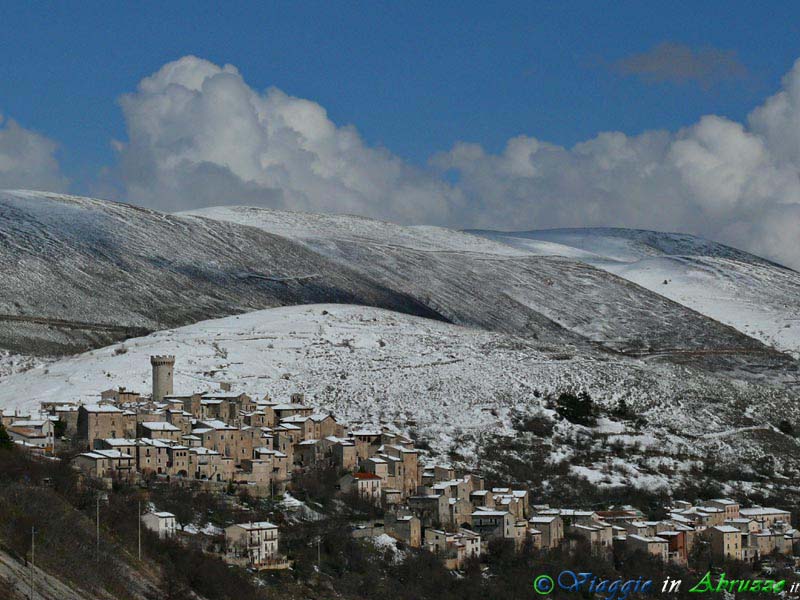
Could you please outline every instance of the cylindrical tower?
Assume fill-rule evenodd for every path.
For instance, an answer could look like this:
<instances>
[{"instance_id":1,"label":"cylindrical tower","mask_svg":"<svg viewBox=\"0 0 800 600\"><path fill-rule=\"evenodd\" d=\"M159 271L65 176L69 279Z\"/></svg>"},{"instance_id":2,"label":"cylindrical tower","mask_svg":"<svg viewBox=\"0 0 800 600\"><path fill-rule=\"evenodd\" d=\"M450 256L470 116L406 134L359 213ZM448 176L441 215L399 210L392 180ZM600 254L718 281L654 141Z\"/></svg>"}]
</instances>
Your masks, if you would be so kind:
<instances>
[{"instance_id":1,"label":"cylindrical tower","mask_svg":"<svg viewBox=\"0 0 800 600\"><path fill-rule=\"evenodd\" d=\"M162 356L151 356L152 374L152 401L159 402L163 401L164 397L173 394L173 372L175 360L175 356L160 355Z\"/></svg>"}]
</instances>

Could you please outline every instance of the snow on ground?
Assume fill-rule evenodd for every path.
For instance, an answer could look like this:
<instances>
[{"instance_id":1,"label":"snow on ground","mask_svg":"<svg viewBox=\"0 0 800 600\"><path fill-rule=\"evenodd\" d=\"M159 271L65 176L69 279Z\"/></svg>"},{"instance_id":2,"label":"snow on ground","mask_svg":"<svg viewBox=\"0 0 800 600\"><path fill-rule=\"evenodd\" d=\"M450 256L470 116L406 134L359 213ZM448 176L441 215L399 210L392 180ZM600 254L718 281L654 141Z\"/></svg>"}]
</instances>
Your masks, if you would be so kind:
<instances>
[{"instance_id":1,"label":"snow on ground","mask_svg":"<svg viewBox=\"0 0 800 600\"><path fill-rule=\"evenodd\" d=\"M311 508L304 502L294 497L288 492L284 492L283 497L280 504L283 509L289 512L298 514L303 520L317 521L324 518L323 514Z\"/></svg>"},{"instance_id":2,"label":"snow on ground","mask_svg":"<svg viewBox=\"0 0 800 600\"><path fill-rule=\"evenodd\" d=\"M222 383L231 383L234 391L285 401L293 392L305 392L307 404L330 411L347 424L387 424L425 439L435 455L445 456L453 450L473 465L488 434L516 435L513 425L515 415L543 413L547 395L567 390L587 390L602 406L613 407L621 400L648 420L650 429L636 434L638 446L696 447L708 433L762 423L773 418L777 404L797 401L766 386L729 381L683 367L598 355L568 355L560 348L540 347L530 340L457 326L369 307L338 305L308 305L258 311L164 331L58 361L7 377L0 387L0 408L36 408L41 401L97 402L102 391L119 385L148 394L151 384L150 355L175 354L175 394L218 390ZM601 420L601 430L606 435L618 435L613 424ZM740 405L753 407L743 424ZM708 397L720 400L709 407Z\"/></svg>"},{"instance_id":3,"label":"snow on ground","mask_svg":"<svg viewBox=\"0 0 800 600\"><path fill-rule=\"evenodd\" d=\"M554 255L570 257L610 272L741 331L767 344L800 358L800 274L735 249L688 235L616 229L574 229L522 232L475 232L490 239L536 255Z\"/></svg>"},{"instance_id":4,"label":"snow on ground","mask_svg":"<svg viewBox=\"0 0 800 600\"><path fill-rule=\"evenodd\" d=\"M182 530L185 533L193 535L202 534L212 537L223 535L224 533L223 529L210 523L206 523L199 527L193 524L186 525Z\"/></svg>"},{"instance_id":5,"label":"snow on ground","mask_svg":"<svg viewBox=\"0 0 800 600\"><path fill-rule=\"evenodd\" d=\"M370 538L373 544L379 549L383 551L388 551L392 552L392 559L395 564L401 563L405 558L406 553L398 548L396 540L387 534L383 533L375 537Z\"/></svg>"},{"instance_id":6,"label":"snow on ground","mask_svg":"<svg viewBox=\"0 0 800 600\"><path fill-rule=\"evenodd\" d=\"M20 373L48 363L53 359L17 354L13 354L4 350L0 350L0 383L5 378L16 373Z\"/></svg>"},{"instance_id":7,"label":"snow on ground","mask_svg":"<svg viewBox=\"0 0 800 600\"><path fill-rule=\"evenodd\" d=\"M525 256L527 252L518 250L506 244L498 243L485 238L442 227L426 226L405 226L358 216L322 214L239 206L225 206L198 209L178 214L182 216L196 216L254 226L280 236L299 241L340 239L372 244L377 241L386 246L394 246L423 251L457 251L505 256Z\"/></svg>"}]
</instances>

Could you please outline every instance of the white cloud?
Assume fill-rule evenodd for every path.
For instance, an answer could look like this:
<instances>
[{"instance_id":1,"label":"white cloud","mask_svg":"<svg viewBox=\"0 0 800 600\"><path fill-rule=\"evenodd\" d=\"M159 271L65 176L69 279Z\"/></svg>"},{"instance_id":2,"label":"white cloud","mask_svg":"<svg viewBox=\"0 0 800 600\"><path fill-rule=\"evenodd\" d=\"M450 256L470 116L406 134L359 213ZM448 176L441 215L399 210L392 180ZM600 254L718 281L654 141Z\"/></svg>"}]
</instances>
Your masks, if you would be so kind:
<instances>
[{"instance_id":1,"label":"white cloud","mask_svg":"<svg viewBox=\"0 0 800 600\"><path fill-rule=\"evenodd\" d=\"M353 126L337 127L318 103L290 96L273 87L262 94L250 88L232 65L221 67L189 55L165 66L139 84L137 91L121 98L130 140L121 146L121 175L129 201L168 210L223 204L252 204L312 211L357 213L405 222L424 220L439 223L449 222L451 212L458 204L458 193L434 174L417 169L383 149L367 147Z\"/></svg>"},{"instance_id":2,"label":"white cloud","mask_svg":"<svg viewBox=\"0 0 800 600\"><path fill-rule=\"evenodd\" d=\"M478 145L461 142L431 158L431 170L417 169L384 149L367 146L353 126L336 126L318 103L290 96L273 87L262 94L250 88L234 66L221 67L191 56L169 64L141 82L137 90L121 99L130 139L120 146L119 177L128 200L166 210L225 204L249 204L325 212L346 212L398 221L470 227L520 229L553 227L616 226L682 231L717 239L800 268L800 61L786 77L781 91L755 110L745 124L709 115L679 132L649 131L633 136L608 131L568 149L524 135L509 140L501 154L491 154ZM450 184L442 171L452 171L458 183Z\"/></svg>"},{"instance_id":3,"label":"white cloud","mask_svg":"<svg viewBox=\"0 0 800 600\"><path fill-rule=\"evenodd\" d=\"M689 232L726 242L800 268L800 60L784 80L783 89L751 113L747 126L718 116L705 116L692 126L675 133L653 131L631 136L616 132L603 133L568 150L524 135L510 140L502 153L493 156L474 144L457 143L450 151L436 155L430 161L439 168L456 172L466 204L475 210L470 217L473 226L524 229L557 227L618 226Z\"/></svg>"},{"instance_id":4,"label":"white cloud","mask_svg":"<svg viewBox=\"0 0 800 600\"><path fill-rule=\"evenodd\" d=\"M62 174L58 162L54 156L57 146L55 142L39 134L24 128L11 119L5 120L0 114L0 189L23 188L40 189L50 191L61 191L67 188L67 180Z\"/></svg>"}]
</instances>

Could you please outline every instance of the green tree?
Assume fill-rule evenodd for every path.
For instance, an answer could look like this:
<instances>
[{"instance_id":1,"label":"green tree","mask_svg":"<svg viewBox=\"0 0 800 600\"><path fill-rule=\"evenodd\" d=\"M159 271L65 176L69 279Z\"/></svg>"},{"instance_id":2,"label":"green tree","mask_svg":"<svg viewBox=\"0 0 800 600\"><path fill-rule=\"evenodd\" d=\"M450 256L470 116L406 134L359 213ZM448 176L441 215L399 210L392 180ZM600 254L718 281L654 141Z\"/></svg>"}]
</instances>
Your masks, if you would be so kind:
<instances>
[{"instance_id":1,"label":"green tree","mask_svg":"<svg viewBox=\"0 0 800 600\"><path fill-rule=\"evenodd\" d=\"M596 425L596 413L593 401L588 392L582 391L577 395L567 392L561 393L556 402L556 412L572 423L588 426Z\"/></svg>"},{"instance_id":2,"label":"green tree","mask_svg":"<svg viewBox=\"0 0 800 600\"><path fill-rule=\"evenodd\" d=\"M1 423L0 426L0 449L8 450L13 449L14 443L5 428Z\"/></svg>"}]
</instances>

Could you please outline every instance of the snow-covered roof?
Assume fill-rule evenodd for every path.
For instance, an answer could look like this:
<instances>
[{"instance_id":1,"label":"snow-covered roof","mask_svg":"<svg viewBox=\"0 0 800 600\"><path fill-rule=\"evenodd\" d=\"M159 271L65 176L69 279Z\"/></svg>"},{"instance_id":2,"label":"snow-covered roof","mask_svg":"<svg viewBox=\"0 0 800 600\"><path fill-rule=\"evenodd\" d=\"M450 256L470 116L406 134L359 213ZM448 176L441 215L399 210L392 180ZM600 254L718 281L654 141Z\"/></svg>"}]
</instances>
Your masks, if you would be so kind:
<instances>
[{"instance_id":1,"label":"snow-covered roof","mask_svg":"<svg viewBox=\"0 0 800 600\"><path fill-rule=\"evenodd\" d=\"M470 514L473 517L503 517L509 513L507 511L487 510L477 510Z\"/></svg>"},{"instance_id":2,"label":"snow-covered roof","mask_svg":"<svg viewBox=\"0 0 800 600\"><path fill-rule=\"evenodd\" d=\"M200 424L212 429L219 430L226 430L237 429L234 427L229 425L223 421L216 419L211 419L209 420L201 420Z\"/></svg>"},{"instance_id":3,"label":"snow-covered roof","mask_svg":"<svg viewBox=\"0 0 800 600\"><path fill-rule=\"evenodd\" d=\"M180 429L172 424L167 422L158 421L156 422L145 422L141 423L141 426L146 429L153 431L164 431L173 432L180 431Z\"/></svg>"},{"instance_id":4,"label":"snow-covered roof","mask_svg":"<svg viewBox=\"0 0 800 600\"><path fill-rule=\"evenodd\" d=\"M291 416L280 419L281 424L288 423L294 423L292 424L300 423L304 423L309 420L310 420L310 416L296 415Z\"/></svg>"},{"instance_id":5,"label":"snow-covered roof","mask_svg":"<svg viewBox=\"0 0 800 600\"><path fill-rule=\"evenodd\" d=\"M117 407L105 404L87 404L82 406L87 412L96 413L121 413L122 411Z\"/></svg>"},{"instance_id":6,"label":"snow-covered roof","mask_svg":"<svg viewBox=\"0 0 800 600\"><path fill-rule=\"evenodd\" d=\"M239 527L246 530L256 530L277 529L278 526L266 521L261 522L243 523L235 524L234 527Z\"/></svg>"},{"instance_id":7,"label":"snow-covered roof","mask_svg":"<svg viewBox=\"0 0 800 600\"><path fill-rule=\"evenodd\" d=\"M754 507L750 508L746 508L740 509L740 515L754 517L770 515L790 515L789 511L784 510L770 507Z\"/></svg>"},{"instance_id":8,"label":"snow-covered roof","mask_svg":"<svg viewBox=\"0 0 800 600\"><path fill-rule=\"evenodd\" d=\"M537 524L551 523L558 517L554 516L534 516L529 519L529 522Z\"/></svg>"},{"instance_id":9,"label":"snow-covered roof","mask_svg":"<svg viewBox=\"0 0 800 600\"><path fill-rule=\"evenodd\" d=\"M136 440L127 438L107 438L102 441L110 446L136 446Z\"/></svg>"},{"instance_id":10,"label":"snow-covered roof","mask_svg":"<svg viewBox=\"0 0 800 600\"><path fill-rule=\"evenodd\" d=\"M742 533L739 529L735 527L726 525L716 525L710 529L716 530L723 533Z\"/></svg>"},{"instance_id":11,"label":"snow-covered roof","mask_svg":"<svg viewBox=\"0 0 800 600\"><path fill-rule=\"evenodd\" d=\"M219 455L220 453L216 451L203 447L195 447L189 449L189 452L200 455Z\"/></svg>"},{"instance_id":12,"label":"snow-covered roof","mask_svg":"<svg viewBox=\"0 0 800 600\"><path fill-rule=\"evenodd\" d=\"M655 536L651 537L643 536L635 534L631 534L627 536L627 539L632 539L647 543L667 543L667 541L662 538Z\"/></svg>"},{"instance_id":13,"label":"snow-covered roof","mask_svg":"<svg viewBox=\"0 0 800 600\"><path fill-rule=\"evenodd\" d=\"M89 452L83 453L79 456L83 456L97 460L98 459L132 459L132 456L117 450L94 450Z\"/></svg>"}]
</instances>

